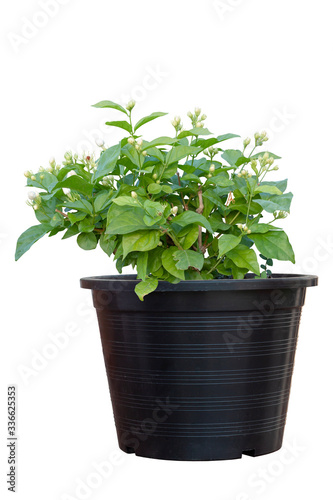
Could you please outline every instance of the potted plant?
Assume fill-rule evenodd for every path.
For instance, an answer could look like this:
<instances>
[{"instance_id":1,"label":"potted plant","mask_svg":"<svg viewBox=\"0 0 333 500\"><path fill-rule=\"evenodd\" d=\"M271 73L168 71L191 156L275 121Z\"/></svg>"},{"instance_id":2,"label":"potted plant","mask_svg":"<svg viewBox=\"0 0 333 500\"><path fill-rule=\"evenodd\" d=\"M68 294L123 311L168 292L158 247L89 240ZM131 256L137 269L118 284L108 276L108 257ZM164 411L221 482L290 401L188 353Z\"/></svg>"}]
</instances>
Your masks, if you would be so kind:
<instances>
[{"instance_id":1,"label":"potted plant","mask_svg":"<svg viewBox=\"0 0 333 500\"><path fill-rule=\"evenodd\" d=\"M39 189L28 193L29 199L39 223L23 233L18 240L16 254L18 260L41 236L64 232L63 239L75 236L80 247L85 250L93 250L99 245L108 256L113 256L119 275L83 278L80 286L91 289L99 321L103 349L120 448L126 452L146 457L183 460L205 460L239 458L244 454L255 456L276 451L282 445L301 309L304 302L306 287L318 284L315 276L272 274L273 259L295 262L293 249L279 222L289 214L292 194L286 191L287 180L268 180L270 174L278 169L275 162L279 157L265 150L267 136L264 131L244 140L242 149L227 149L224 143L240 138L234 134L215 136L203 125L206 118L198 107L188 114L191 126L184 128L178 116L172 122L174 137L161 136L148 141L141 137L142 126L166 113L152 113L133 124L132 113L136 102L132 101L125 107L110 101L101 101L94 107L111 108L121 112L123 120L106 122L127 132L126 137L107 149L102 141L97 141L102 153L95 159L93 154L77 155L67 151L62 166L51 158L50 165L36 173L26 172L28 186ZM137 275L122 275L122 269L131 264Z\"/></svg>"}]
</instances>

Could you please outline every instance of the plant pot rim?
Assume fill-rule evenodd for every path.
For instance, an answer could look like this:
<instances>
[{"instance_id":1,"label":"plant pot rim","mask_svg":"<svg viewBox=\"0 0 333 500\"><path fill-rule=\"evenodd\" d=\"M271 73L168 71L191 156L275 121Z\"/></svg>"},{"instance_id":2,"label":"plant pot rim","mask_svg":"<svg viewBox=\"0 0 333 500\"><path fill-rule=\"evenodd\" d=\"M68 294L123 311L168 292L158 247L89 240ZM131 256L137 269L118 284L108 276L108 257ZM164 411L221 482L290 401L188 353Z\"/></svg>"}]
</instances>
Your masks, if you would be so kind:
<instances>
[{"instance_id":1,"label":"plant pot rim","mask_svg":"<svg viewBox=\"0 0 333 500\"><path fill-rule=\"evenodd\" d=\"M302 288L318 285L318 276L314 275L290 274L281 274L277 273L272 275L272 278L260 279L255 279L253 274L247 274L244 279L223 279L183 281L173 284L166 281L160 281L157 288L154 293L159 292L192 292L221 291L254 290L292 288ZM108 275L87 277L81 278L80 283L81 288L119 292L133 292L135 287L140 281L133 275Z\"/></svg>"}]
</instances>

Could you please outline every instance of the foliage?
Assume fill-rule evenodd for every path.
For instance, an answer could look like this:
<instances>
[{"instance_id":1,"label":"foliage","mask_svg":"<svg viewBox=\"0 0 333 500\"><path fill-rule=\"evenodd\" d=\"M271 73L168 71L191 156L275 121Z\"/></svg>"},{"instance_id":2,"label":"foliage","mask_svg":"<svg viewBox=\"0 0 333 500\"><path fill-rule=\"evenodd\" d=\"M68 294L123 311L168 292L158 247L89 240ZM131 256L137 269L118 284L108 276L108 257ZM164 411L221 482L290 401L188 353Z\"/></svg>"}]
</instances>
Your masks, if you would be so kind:
<instances>
[{"instance_id":1,"label":"foliage","mask_svg":"<svg viewBox=\"0 0 333 500\"><path fill-rule=\"evenodd\" d=\"M80 247L85 250L93 250L99 245L106 254L115 258L117 270L121 273L124 267L132 265L141 281L135 290L142 301L146 294L156 289L159 279L175 283L181 280L205 280L217 278L231 278L242 279L249 271L262 278L271 277L271 272L266 265L273 265L272 259L295 261L293 251L285 231L272 224L278 219L286 217L290 210L292 194L286 193L287 181L266 181L267 174L278 169L274 161L280 157L266 151L257 152L267 141L266 132L256 133L253 141L245 138L242 149L225 149L225 141L239 138L234 134L213 136L203 123L206 118L198 107L188 114L192 125L185 130L178 116L171 121L175 132L174 137L164 136L148 141L138 135L145 124L166 114L158 112L145 117L133 124L131 115L136 102L131 101L126 108L110 101L102 101L94 106L100 108L112 108L122 113L123 120L106 122L111 126L126 130L126 137L107 149L102 141L96 141L101 148L100 158L85 154L81 157L68 151L61 166L51 159L49 168L41 168L38 173L25 172L28 186L37 188L38 192L30 192L28 204L32 206L39 224L31 227L21 235L17 243L16 260L20 258L36 241L46 234L50 236L63 232L63 240L75 236ZM265 212L271 214L269 222L262 222ZM264 261L260 270L256 249Z\"/></svg>"}]
</instances>

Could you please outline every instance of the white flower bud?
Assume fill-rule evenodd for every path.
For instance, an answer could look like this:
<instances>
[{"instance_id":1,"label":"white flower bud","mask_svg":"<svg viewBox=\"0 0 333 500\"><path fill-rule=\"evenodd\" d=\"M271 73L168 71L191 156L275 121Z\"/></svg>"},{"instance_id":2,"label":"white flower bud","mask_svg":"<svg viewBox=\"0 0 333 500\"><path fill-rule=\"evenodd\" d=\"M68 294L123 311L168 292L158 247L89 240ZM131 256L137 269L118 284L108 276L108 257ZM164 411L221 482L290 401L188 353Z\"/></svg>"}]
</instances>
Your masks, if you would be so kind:
<instances>
[{"instance_id":1,"label":"white flower bud","mask_svg":"<svg viewBox=\"0 0 333 500\"><path fill-rule=\"evenodd\" d=\"M103 147L105 143L103 139L99 138L97 138L96 141L95 140L97 146L99 147Z\"/></svg>"},{"instance_id":2,"label":"white flower bud","mask_svg":"<svg viewBox=\"0 0 333 500\"><path fill-rule=\"evenodd\" d=\"M32 181L35 181L36 179L37 178L33 175L30 177Z\"/></svg>"},{"instance_id":3,"label":"white flower bud","mask_svg":"<svg viewBox=\"0 0 333 500\"><path fill-rule=\"evenodd\" d=\"M71 192L72 191L68 188L61 188L63 189L63 193L66 195L69 195Z\"/></svg>"},{"instance_id":4,"label":"white flower bud","mask_svg":"<svg viewBox=\"0 0 333 500\"><path fill-rule=\"evenodd\" d=\"M172 126L176 128L178 124L176 120L174 118L171 122Z\"/></svg>"},{"instance_id":5,"label":"white flower bud","mask_svg":"<svg viewBox=\"0 0 333 500\"><path fill-rule=\"evenodd\" d=\"M251 140L250 138L246 138L243 142L244 147L246 147L250 144Z\"/></svg>"},{"instance_id":6,"label":"white flower bud","mask_svg":"<svg viewBox=\"0 0 333 500\"><path fill-rule=\"evenodd\" d=\"M247 231L247 234L251 234L252 232L249 228Z\"/></svg>"},{"instance_id":7,"label":"white flower bud","mask_svg":"<svg viewBox=\"0 0 333 500\"><path fill-rule=\"evenodd\" d=\"M201 108L197 107L195 109L195 115L198 116L199 116L201 112Z\"/></svg>"},{"instance_id":8,"label":"white flower bud","mask_svg":"<svg viewBox=\"0 0 333 500\"><path fill-rule=\"evenodd\" d=\"M68 152L65 153L64 158L69 161L72 160L72 153L68 151Z\"/></svg>"},{"instance_id":9,"label":"white flower bud","mask_svg":"<svg viewBox=\"0 0 333 500\"><path fill-rule=\"evenodd\" d=\"M209 178L213 177L212 176L212 174L210 173L206 176Z\"/></svg>"},{"instance_id":10,"label":"white flower bud","mask_svg":"<svg viewBox=\"0 0 333 500\"><path fill-rule=\"evenodd\" d=\"M178 210L178 206L174 206L175 207L172 207L171 211L175 216L177 214Z\"/></svg>"},{"instance_id":11,"label":"white flower bud","mask_svg":"<svg viewBox=\"0 0 333 500\"><path fill-rule=\"evenodd\" d=\"M204 124L201 122L197 122L196 127L199 128L203 128Z\"/></svg>"},{"instance_id":12,"label":"white flower bud","mask_svg":"<svg viewBox=\"0 0 333 500\"><path fill-rule=\"evenodd\" d=\"M32 201L36 199L37 195L37 193L33 191L29 191L28 194L29 201L30 200Z\"/></svg>"},{"instance_id":13,"label":"white flower bud","mask_svg":"<svg viewBox=\"0 0 333 500\"><path fill-rule=\"evenodd\" d=\"M176 124L180 124L181 120L181 117L180 116L176 116L175 119L175 121L178 123Z\"/></svg>"},{"instance_id":14,"label":"white flower bud","mask_svg":"<svg viewBox=\"0 0 333 500\"><path fill-rule=\"evenodd\" d=\"M254 135L254 137L256 140L259 139L260 135L259 132L256 132Z\"/></svg>"},{"instance_id":15,"label":"white flower bud","mask_svg":"<svg viewBox=\"0 0 333 500\"><path fill-rule=\"evenodd\" d=\"M56 161L54 157L52 157L49 159L49 163L53 168L56 164Z\"/></svg>"},{"instance_id":16,"label":"white flower bud","mask_svg":"<svg viewBox=\"0 0 333 500\"><path fill-rule=\"evenodd\" d=\"M127 140L128 143L132 145L136 144L135 143L135 139L133 137L129 137Z\"/></svg>"},{"instance_id":17,"label":"white flower bud","mask_svg":"<svg viewBox=\"0 0 333 500\"><path fill-rule=\"evenodd\" d=\"M159 241L158 246L163 246L163 245L162 241Z\"/></svg>"},{"instance_id":18,"label":"white flower bud","mask_svg":"<svg viewBox=\"0 0 333 500\"><path fill-rule=\"evenodd\" d=\"M126 107L127 110L130 111L133 109L136 104L136 101L132 99L132 100L129 101Z\"/></svg>"},{"instance_id":19,"label":"white flower bud","mask_svg":"<svg viewBox=\"0 0 333 500\"><path fill-rule=\"evenodd\" d=\"M37 204L36 203L33 207L33 208L35 211L39 209L37 208L39 208Z\"/></svg>"},{"instance_id":20,"label":"white flower bud","mask_svg":"<svg viewBox=\"0 0 333 500\"><path fill-rule=\"evenodd\" d=\"M279 168L278 166L274 166L273 169L274 170L276 171L280 169Z\"/></svg>"},{"instance_id":21,"label":"white flower bud","mask_svg":"<svg viewBox=\"0 0 333 500\"><path fill-rule=\"evenodd\" d=\"M41 176L40 174L40 179L43 180L45 176L44 175L43 173Z\"/></svg>"},{"instance_id":22,"label":"white flower bud","mask_svg":"<svg viewBox=\"0 0 333 500\"><path fill-rule=\"evenodd\" d=\"M264 160L268 161L267 160L269 159L269 153L267 152L265 152L263 156Z\"/></svg>"},{"instance_id":23,"label":"white flower bud","mask_svg":"<svg viewBox=\"0 0 333 500\"><path fill-rule=\"evenodd\" d=\"M138 152L140 150L140 146L141 145L137 144L136 143L135 148Z\"/></svg>"},{"instance_id":24,"label":"white flower bud","mask_svg":"<svg viewBox=\"0 0 333 500\"><path fill-rule=\"evenodd\" d=\"M145 156L147 156L147 151L142 151L142 155Z\"/></svg>"},{"instance_id":25,"label":"white flower bud","mask_svg":"<svg viewBox=\"0 0 333 500\"><path fill-rule=\"evenodd\" d=\"M191 119L193 119L193 115L192 112L189 111L187 114L187 116Z\"/></svg>"},{"instance_id":26,"label":"white flower bud","mask_svg":"<svg viewBox=\"0 0 333 500\"><path fill-rule=\"evenodd\" d=\"M140 146L142 146L143 142L142 138L141 138L137 140L137 144Z\"/></svg>"},{"instance_id":27,"label":"white flower bud","mask_svg":"<svg viewBox=\"0 0 333 500\"><path fill-rule=\"evenodd\" d=\"M200 118L200 121L203 121L207 119L207 115L203 114L202 115Z\"/></svg>"},{"instance_id":28,"label":"white flower bud","mask_svg":"<svg viewBox=\"0 0 333 500\"><path fill-rule=\"evenodd\" d=\"M261 135L262 139L263 138L267 136L267 132L265 131L266 130L262 131L260 135Z\"/></svg>"},{"instance_id":29,"label":"white flower bud","mask_svg":"<svg viewBox=\"0 0 333 500\"><path fill-rule=\"evenodd\" d=\"M157 179L158 176L155 172L152 177L154 178L152 179Z\"/></svg>"},{"instance_id":30,"label":"white flower bud","mask_svg":"<svg viewBox=\"0 0 333 500\"><path fill-rule=\"evenodd\" d=\"M156 182L157 184L161 184L159 183L162 181L158 180Z\"/></svg>"},{"instance_id":31,"label":"white flower bud","mask_svg":"<svg viewBox=\"0 0 333 500\"><path fill-rule=\"evenodd\" d=\"M238 229L242 230L243 228L242 224L237 224Z\"/></svg>"},{"instance_id":32,"label":"white flower bud","mask_svg":"<svg viewBox=\"0 0 333 500\"><path fill-rule=\"evenodd\" d=\"M215 165L213 164L209 167L209 171L212 172L216 171L215 170Z\"/></svg>"},{"instance_id":33,"label":"white flower bud","mask_svg":"<svg viewBox=\"0 0 333 500\"><path fill-rule=\"evenodd\" d=\"M132 191L131 194L132 198L136 199L137 197L137 193L134 191Z\"/></svg>"},{"instance_id":34,"label":"white flower bud","mask_svg":"<svg viewBox=\"0 0 333 500\"><path fill-rule=\"evenodd\" d=\"M24 175L26 178L30 178L31 176L31 172L30 171L26 171L25 170Z\"/></svg>"},{"instance_id":35,"label":"white flower bud","mask_svg":"<svg viewBox=\"0 0 333 500\"><path fill-rule=\"evenodd\" d=\"M50 166L51 167L47 167L46 170L47 172L52 173L53 172L53 168Z\"/></svg>"}]
</instances>

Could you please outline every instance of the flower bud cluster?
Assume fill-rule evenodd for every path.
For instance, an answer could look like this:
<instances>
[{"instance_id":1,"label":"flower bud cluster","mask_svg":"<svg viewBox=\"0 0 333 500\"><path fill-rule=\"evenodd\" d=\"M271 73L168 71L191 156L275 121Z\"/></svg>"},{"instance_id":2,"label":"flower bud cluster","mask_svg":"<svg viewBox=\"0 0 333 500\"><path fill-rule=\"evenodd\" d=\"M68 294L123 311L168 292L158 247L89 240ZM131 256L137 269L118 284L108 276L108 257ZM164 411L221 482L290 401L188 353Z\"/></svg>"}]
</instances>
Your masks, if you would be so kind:
<instances>
[{"instance_id":1,"label":"flower bud cluster","mask_svg":"<svg viewBox=\"0 0 333 500\"><path fill-rule=\"evenodd\" d=\"M129 137L127 140L128 144L129 144L135 147L135 148L140 155L140 153L144 156L148 155L147 154L147 151L142 151L143 142L142 138L140 138L136 140L132 137Z\"/></svg>"},{"instance_id":2,"label":"flower bud cluster","mask_svg":"<svg viewBox=\"0 0 333 500\"><path fill-rule=\"evenodd\" d=\"M251 234L252 231L245 225L241 224L237 224L238 229L240 229L241 230L243 234Z\"/></svg>"},{"instance_id":3,"label":"flower bud cluster","mask_svg":"<svg viewBox=\"0 0 333 500\"><path fill-rule=\"evenodd\" d=\"M262 146L264 142L268 141L267 132L265 131L260 132L262 133L257 132L254 134L255 142L255 146Z\"/></svg>"},{"instance_id":4,"label":"flower bud cluster","mask_svg":"<svg viewBox=\"0 0 333 500\"><path fill-rule=\"evenodd\" d=\"M237 177L247 179L247 178L251 178L252 177L252 173L251 175L247 170L243 170L237 174Z\"/></svg>"},{"instance_id":5,"label":"flower bud cluster","mask_svg":"<svg viewBox=\"0 0 333 500\"><path fill-rule=\"evenodd\" d=\"M183 127L180 116L175 116L173 120L171 122L172 125L175 129L177 133L181 131Z\"/></svg>"},{"instance_id":6,"label":"flower bud cluster","mask_svg":"<svg viewBox=\"0 0 333 500\"><path fill-rule=\"evenodd\" d=\"M279 219L283 219L287 217L288 216L288 212L284 211L275 211L273 214L273 215L276 220Z\"/></svg>"},{"instance_id":7,"label":"flower bud cluster","mask_svg":"<svg viewBox=\"0 0 333 500\"><path fill-rule=\"evenodd\" d=\"M194 110L194 112L193 114L190 110L187 114L187 116L191 119L192 127L195 128L203 128L204 126L204 121L207 119L207 115L203 114L201 114L201 109L200 107L196 107Z\"/></svg>"},{"instance_id":8,"label":"flower bud cluster","mask_svg":"<svg viewBox=\"0 0 333 500\"><path fill-rule=\"evenodd\" d=\"M211 159L212 160L216 154L220 151L212 146L207 149L202 152L205 154L205 155L210 157Z\"/></svg>"},{"instance_id":9,"label":"flower bud cluster","mask_svg":"<svg viewBox=\"0 0 333 500\"><path fill-rule=\"evenodd\" d=\"M103 186L108 187L114 187L113 184L114 180L114 176L112 175L107 175L109 176L104 176L102 180L100 182Z\"/></svg>"}]
</instances>

